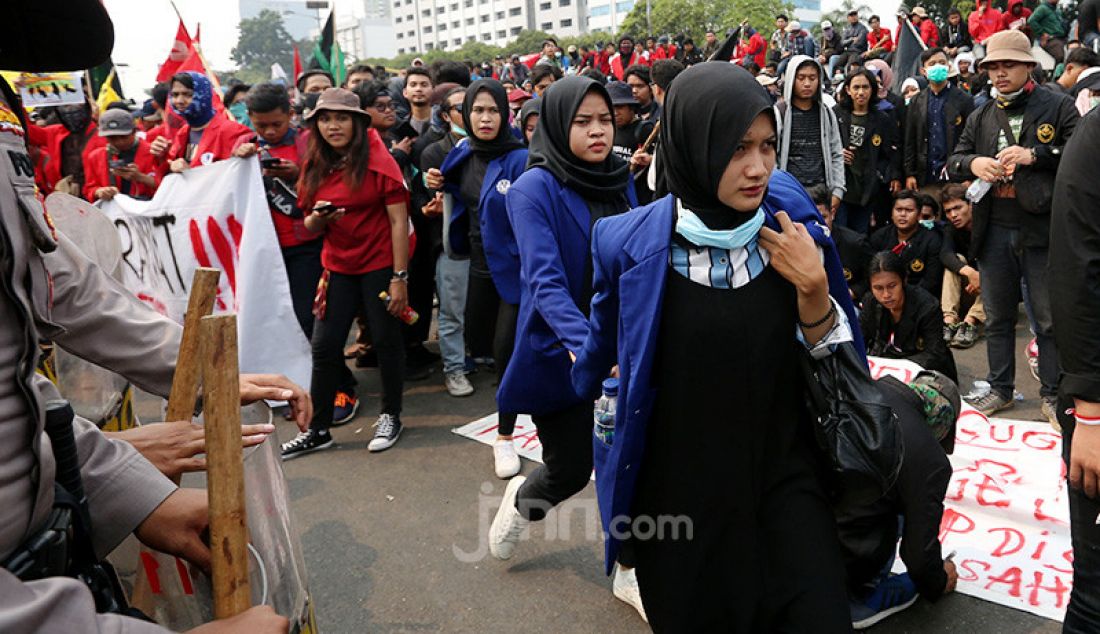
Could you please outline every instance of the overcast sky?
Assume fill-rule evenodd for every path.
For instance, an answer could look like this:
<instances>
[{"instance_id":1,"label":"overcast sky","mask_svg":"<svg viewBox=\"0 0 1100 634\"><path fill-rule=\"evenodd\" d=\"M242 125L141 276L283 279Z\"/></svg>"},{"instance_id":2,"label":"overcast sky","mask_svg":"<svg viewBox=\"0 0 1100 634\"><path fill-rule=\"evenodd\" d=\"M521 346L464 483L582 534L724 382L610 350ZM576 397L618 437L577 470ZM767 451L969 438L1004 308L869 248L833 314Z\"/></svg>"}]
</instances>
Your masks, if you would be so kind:
<instances>
[{"instance_id":1,"label":"overcast sky","mask_svg":"<svg viewBox=\"0 0 1100 634\"><path fill-rule=\"evenodd\" d=\"M177 29L178 19L169 0L103 0L114 22L116 35L113 59L118 64L124 92L139 102L144 98L145 90L153 85L159 64L167 57ZM237 42L238 4L237 0L177 0L176 5L193 36L196 24L201 24L202 49L209 63L220 70L236 67L229 54ZM883 17L883 25L892 29L896 22L892 16L899 4L898 0L864 0L866 4ZM823 0L823 10L828 11L840 5L840 0ZM346 1L339 7L342 15L358 2Z\"/></svg>"}]
</instances>

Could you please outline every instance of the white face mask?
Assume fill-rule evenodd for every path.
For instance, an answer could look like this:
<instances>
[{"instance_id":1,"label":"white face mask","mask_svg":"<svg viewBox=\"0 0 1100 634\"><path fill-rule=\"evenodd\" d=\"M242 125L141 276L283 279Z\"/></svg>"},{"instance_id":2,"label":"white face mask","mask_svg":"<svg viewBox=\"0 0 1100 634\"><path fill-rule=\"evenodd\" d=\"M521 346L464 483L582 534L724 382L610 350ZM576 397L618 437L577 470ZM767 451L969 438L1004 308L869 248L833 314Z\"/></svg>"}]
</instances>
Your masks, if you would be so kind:
<instances>
[{"instance_id":1,"label":"white face mask","mask_svg":"<svg viewBox=\"0 0 1100 634\"><path fill-rule=\"evenodd\" d=\"M1091 96L1089 102L1089 109L1090 111L1100 105L1100 96Z\"/></svg>"}]
</instances>

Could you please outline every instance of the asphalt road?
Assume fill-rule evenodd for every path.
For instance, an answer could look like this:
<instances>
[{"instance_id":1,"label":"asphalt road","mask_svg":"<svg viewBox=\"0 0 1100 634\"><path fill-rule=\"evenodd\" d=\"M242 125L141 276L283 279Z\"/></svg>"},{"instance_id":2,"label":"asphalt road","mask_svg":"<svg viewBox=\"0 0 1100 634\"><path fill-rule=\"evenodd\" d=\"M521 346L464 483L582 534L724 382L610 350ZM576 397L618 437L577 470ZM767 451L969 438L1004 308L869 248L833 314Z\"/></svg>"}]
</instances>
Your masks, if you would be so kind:
<instances>
[{"instance_id":1,"label":"asphalt road","mask_svg":"<svg viewBox=\"0 0 1100 634\"><path fill-rule=\"evenodd\" d=\"M648 629L633 610L612 597L609 579L604 576L593 485L569 503L569 513L554 511L543 525L536 525L508 563L487 556L484 539L504 486L492 473L491 448L453 434L452 428L493 412L494 377L485 372L470 376L478 391L466 399L451 398L444 389L438 365L428 379L406 384L403 420L406 429L396 447L375 455L366 450L379 404L379 383L377 370L356 371L364 401L357 419L335 430L336 448L284 463L307 562L318 622L324 632L640 632ZM930 632L1059 633L1059 623L955 593L933 605L923 601L870 630L877 633ZM1019 388L1029 399L1005 415L1038 421L1037 384L1029 375L1021 353L1018 370ZM976 348L956 354L965 393L972 380L985 372L985 350L982 341ZM279 434L284 441L296 432L291 424L280 422ZM1019 350L1027 341L1021 329ZM525 474L535 466L524 460Z\"/></svg>"}]
</instances>

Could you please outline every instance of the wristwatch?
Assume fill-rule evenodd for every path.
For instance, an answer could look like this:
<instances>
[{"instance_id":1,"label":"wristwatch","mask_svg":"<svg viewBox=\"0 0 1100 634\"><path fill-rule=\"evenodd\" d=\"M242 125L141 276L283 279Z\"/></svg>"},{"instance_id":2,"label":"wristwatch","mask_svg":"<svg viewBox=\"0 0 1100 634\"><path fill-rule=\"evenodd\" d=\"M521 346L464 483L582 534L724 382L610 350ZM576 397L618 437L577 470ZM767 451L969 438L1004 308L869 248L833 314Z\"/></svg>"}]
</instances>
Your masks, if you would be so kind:
<instances>
[{"instance_id":1,"label":"wristwatch","mask_svg":"<svg viewBox=\"0 0 1100 634\"><path fill-rule=\"evenodd\" d=\"M408 282L408 270L401 270L399 271L394 271L390 281L395 281Z\"/></svg>"}]
</instances>

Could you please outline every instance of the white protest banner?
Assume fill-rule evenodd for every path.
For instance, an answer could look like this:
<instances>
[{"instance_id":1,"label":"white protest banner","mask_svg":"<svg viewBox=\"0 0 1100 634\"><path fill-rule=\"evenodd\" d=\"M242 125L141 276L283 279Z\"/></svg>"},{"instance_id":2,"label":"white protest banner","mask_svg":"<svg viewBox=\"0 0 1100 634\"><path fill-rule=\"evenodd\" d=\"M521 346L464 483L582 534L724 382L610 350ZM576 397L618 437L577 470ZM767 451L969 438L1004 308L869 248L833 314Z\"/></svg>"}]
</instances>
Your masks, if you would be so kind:
<instances>
[{"instance_id":1,"label":"white protest banner","mask_svg":"<svg viewBox=\"0 0 1100 634\"><path fill-rule=\"evenodd\" d=\"M519 455L535 462L542 463L542 452L541 443L538 437L536 428L529 415L519 415L515 425L513 437L514 444ZM497 438L498 424L498 414L494 413L451 430L456 434L476 441L491 446Z\"/></svg>"},{"instance_id":2,"label":"white protest banner","mask_svg":"<svg viewBox=\"0 0 1100 634\"><path fill-rule=\"evenodd\" d=\"M257 159L231 159L166 177L151 201L140 201L120 195L102 205L103 212L115 223L121 242L124 283L137 297L174 320L182 322L194 269L201 266L222 269L215 312L237 312L241 372L255 373L281 373L308 389L310 381L311 357L309 344L295 317L290 296L289 283L264 192Z\"/></svg>"},{"instance_id":3,"label":"white protest banner","mask_svg":"<svg viewBox=\"0 0 1100 634\"><path fill-rule=\"evenodd\" d=\"M1061 454L1061 435L1046 423L987 418L965 402L957 425L955 451L950 457L954 472L946 496L940 534L944 555L954 551L959 578L957 591L1062 622L1072 587L1072 551L1069 522L1068 494ZM869 358L873 378L890 375L908 383L922 368L906 360ZM905 571L899 557L893 570Z\"/></svg>"}]
</instances>

